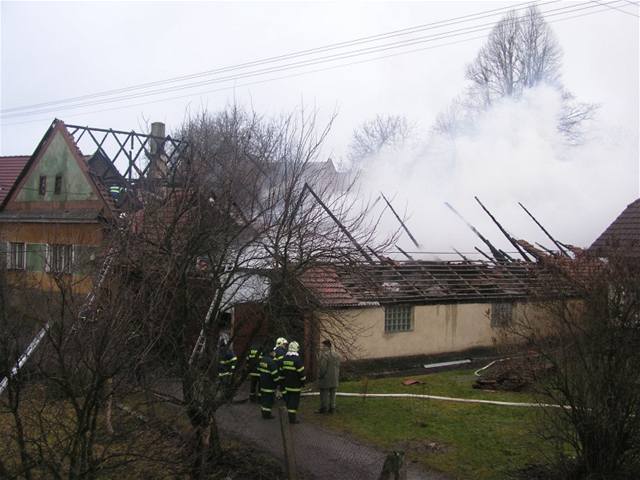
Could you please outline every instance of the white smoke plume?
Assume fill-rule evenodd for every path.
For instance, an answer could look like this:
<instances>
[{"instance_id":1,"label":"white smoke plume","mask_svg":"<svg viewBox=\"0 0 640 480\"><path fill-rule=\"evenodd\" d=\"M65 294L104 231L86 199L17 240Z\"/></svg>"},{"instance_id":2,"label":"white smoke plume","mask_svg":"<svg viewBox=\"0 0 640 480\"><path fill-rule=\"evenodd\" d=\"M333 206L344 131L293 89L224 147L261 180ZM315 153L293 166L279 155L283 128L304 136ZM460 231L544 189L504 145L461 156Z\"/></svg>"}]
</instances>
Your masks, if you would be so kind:
<instances>
[{"instance_id":1,"label":"white smoke plume","mask_svg":"<svg viewBox=\"0 0 640 480\"><path fill-rule=\"evenodd\" d=\"M568 146L556 128L561 105L560 95L554 87L538 86L525 93L519 100L505 99L477 117L473 125L454 137L431 135L428 141L418 142L400 149L385 150L364 162L361 188L374 199L382 192L391 199L395 209L407 216L407 225L421 245L417 249L405 233L397 244L407 251L452 252L452 246L463 252L472 252L476 245L488 253L486 246L443 204L449 202L497 247L510 251L515 250L474 200L475 194L514 237L556 248L517 204L521 201L557 240L587 248L622 210L629 203L638 197L638 134L633 125L626 129L595 121L584 144L577 146ZM382 229L386 233L397 229L399 224L390 211L383 215ZM418 258L460 259L456 255L438 254L414 255Z\"/></svg>"}]
</instances>

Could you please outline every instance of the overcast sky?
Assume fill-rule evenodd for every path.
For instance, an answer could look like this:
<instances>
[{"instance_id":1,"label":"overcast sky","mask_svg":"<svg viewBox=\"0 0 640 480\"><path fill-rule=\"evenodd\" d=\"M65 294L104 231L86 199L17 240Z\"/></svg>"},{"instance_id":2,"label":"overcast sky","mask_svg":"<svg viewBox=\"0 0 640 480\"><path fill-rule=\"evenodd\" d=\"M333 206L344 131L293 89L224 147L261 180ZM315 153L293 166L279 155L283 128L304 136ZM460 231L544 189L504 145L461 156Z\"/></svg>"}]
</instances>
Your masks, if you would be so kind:
<instances>
[{"instance_id":1,"label":"overcast sky","mask_svg":"<svg viewBox=\"0 0 640 480\"><path fill-rule=\"evenodd\" d=\"M137 2L45 3L1 1L1 98L2 110L104 91L213 69L514 5L514 2L197 2ZM169 131L179 125L188 110L219 109L234 101L268 115L289 112L301 105L318 111L323 120L337 110L338 116L323 154L338 160L343 157L354 126L380 113L402 114L426 132L437 114L464 89L464 70L485 40L476 37L488 33L484 31L388 51L375 56L416 49L420 51L340 68L325 68L365 60L373 56L357 56L346 60L212 84L193 89L70 110L59 109L27 116L2 117L1 123L0 154L31 154L54 117L72 123L126 130L143 128L150 121L164 121ZM548 18L564 52L563 81L579 100L601 104L599 117L612 132L618 129L632 132L638 130L639 78L638 8L626 0L579 12L593 14L571 19L569 13ZM638 194L638 168L626 180L625 192L610 209L613 213ZM638 165L637 134L625 150L626 165ZM437 32L450 33L457 28L497 21L498 16L444 27ZM572 6L595 6L595 2L562 2L540 5L541 11ZM272 81L264 80L285 75L297 75ZM191 95L171 101L167 97ZM319 69L327 70L305 74L300 73Z\"/></svg>"}]
</instances>

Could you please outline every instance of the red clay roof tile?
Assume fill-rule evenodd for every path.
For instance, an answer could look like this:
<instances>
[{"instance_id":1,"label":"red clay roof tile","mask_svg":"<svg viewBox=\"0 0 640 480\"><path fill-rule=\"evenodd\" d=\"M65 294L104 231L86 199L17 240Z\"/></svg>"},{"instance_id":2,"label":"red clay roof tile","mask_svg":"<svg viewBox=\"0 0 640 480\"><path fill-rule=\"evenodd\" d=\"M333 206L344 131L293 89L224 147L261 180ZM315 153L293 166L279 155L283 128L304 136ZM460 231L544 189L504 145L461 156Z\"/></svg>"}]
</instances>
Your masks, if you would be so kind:
<instances>
[{"instance_id":1,"label":"red clay roof tile","mask_svg":"<svg viewBox=\"0 0 640 480\"><path fill-rule=\"evenodd\" d=\"M640 256L640 198L628 205L625 209L598 238L594 241L589 250L601 256L607 256L619 249L619 254L636 257Z\"/></svg>"},{"instance_id":2,"label":"red clay roof tile","mask_svg":"<svg viewBox=\"0 0 640 480\"><path fill-rule=\"evenodd\" d=\"M31 156L0 156L0 204L1 204L23 169L30 157Z\"/></svg>"}]
</instances>

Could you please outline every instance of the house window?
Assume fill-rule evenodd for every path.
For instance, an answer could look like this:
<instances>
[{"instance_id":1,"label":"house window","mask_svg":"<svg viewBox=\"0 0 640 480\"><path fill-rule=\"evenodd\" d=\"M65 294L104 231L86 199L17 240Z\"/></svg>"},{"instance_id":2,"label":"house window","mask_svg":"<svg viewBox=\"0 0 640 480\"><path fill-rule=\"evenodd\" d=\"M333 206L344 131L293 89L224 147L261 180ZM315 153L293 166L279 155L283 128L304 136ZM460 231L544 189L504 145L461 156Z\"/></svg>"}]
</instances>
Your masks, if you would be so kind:
<instances>
[{"instance_id":1,"label":"house window","mask_svg":"<svg viewBox=\"0 0 640 480\"><path fill-rule=\"evenodd\" d=\"M48 271L55 273L71 273L71 267L73 259L73 249L72 245L56 244L52 244L48 246Z\"/></svg>"},{"instance_id":2,"label":"house window","mask_svg":"<svg viewBox=\"0 0 640 480\"><path fill-rule=\"evenodd\" d=\"M26 247L25 243L21 243L11 242L9 245L9 254L7 268L14 270L24 270L26 263Z\"/></svg>"},{"instance_id":3,"label":"house window","mask_svg":"<svg viewBox=\"0 0 640 480\"><path fill-rule=\"evenodd\" d=\"M38 192L40 196L44 196L46 193L46 176L40 176L39 179L39 183Z\"/></svg>"},{"instance_id":4,"label":"house window","mask_svg":"<svg viewBox=\"0 0 640 480\"><path fill-rule=\"evenodd\" d=\"M412 330L413 307L409 305L396 305L385 307L385 332L399 332Z\"/></svg>"},{"instance_id":5,"label":"house window","mask_svg":"<svg viewBox=\"0 0 640 480\"><path fill-rule=\"evenodd\" d=\"M513 303L498 303L492 305L491 312L491 327L497 328L510 326L512 324L513 314Z\"/></svg>"},{"instance_id":6,"label":"house window","mask_svg":"<svg viewBox=\"0 0 640 480\"><path fill-rule=\"evenodd\" d=\"M54 190L54 194L58 195L61 194L62 186L62 177L61 175L57 175L55 178Z\"/></svg>"}]
</instances>

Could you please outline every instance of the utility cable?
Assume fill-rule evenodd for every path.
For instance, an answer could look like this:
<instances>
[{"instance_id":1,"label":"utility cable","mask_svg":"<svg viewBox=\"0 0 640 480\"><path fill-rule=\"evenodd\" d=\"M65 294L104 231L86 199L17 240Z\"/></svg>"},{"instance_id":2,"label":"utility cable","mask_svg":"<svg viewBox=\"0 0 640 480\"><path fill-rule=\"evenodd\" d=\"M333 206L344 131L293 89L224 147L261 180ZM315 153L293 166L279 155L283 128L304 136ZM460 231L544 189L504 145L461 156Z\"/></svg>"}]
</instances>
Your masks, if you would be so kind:
<instances>
[{"instance_id":1,"label":"utility cable","mask_svg":"<svg viewBox=\"0 0 640 480\"><path fill-rule=\"evenodd\" d=\"M319 69L311 70L242 84L216 89L197 92L193 92L188 94L133 104L116 106L117 107L96 110L85 112L74 113L69 115L71 117L129 108L156 103L163 103L168 101L197 96L242 87L256 85L293 77L326 71L379 60L410 53L433 49L478 39L485 38L485 34L452 42L426 47L402 51L380 56ZM560 18L548 21L549 24L604 12L604 9ZM38 122L48 120L48 118L42 118L40 119L30 120L17 122L5 123L2 125L15 125ZM67 108L75 109L87 107L92 105L92 103L85 105L75 105ZM102 103L111 103L123 100L112 99L107 102L99 102ZM581 8L581 10L603 6L597 4L591 7ZM30 116L37 112L30 112ZM435 40L440 40L447 37L443 37ZM237 78L243 78L243 76L238 76ZM417 43L427 43L423 41ZM464 32L468 34L472 32ZM459 34L451 36L459 36Z\"/></svg>"},{"instance_id":2,"label":"utility cable","mask_svg":"<svg viewBox=\"0 0 640 480\"><path fill-rule=\"evenodd\" d=\"M27 116L36 114L110 103L173 92L202 86L258 76L309 66L366 55L449 38L467 34L479 32L494 28L495 22L465 27L449 31L390 43L378 46L364 48L307 60L300 61L219 78L210 79L172 87L167 87L150 91L130 94L112 98L96 100L59 107L49 107L30 111L11 113L3 115L4 119L21 116ZM550 17L595 8L603 5L588 5L596 2L590 1L577 6L562 7L546 11L546 17ZM526 18L518 21L525 22Z\"/></svg>"},{"instance_id":3,"label":"utility cable","mask_svg":"<svg viewBox=\"0 0 640 480\"><path fill-rule=\"evenodd\" d=\"M532 6L544 5L558 2L560 0L554 0L541 3L537 2L526 2L507 7L499 8L439 21L368 36L285 54L195 73L173 77L168 79L144 83L122 88L114 89L58 100L4 109L0 110L1 114L24 110L30 110L41 107L61 104L98 97L115 95L120 93L184 81L227 72L309 55L377 41L441 27L467 22L471 19L476 20L493 16L512 10L518 10Z\"/></svg>"},{"instance_id":4,"label":"utility cable","mask_svg":"<svg viewBox=\"0 0 640 480\"><path fill-rule=\"evenodd\" d=\"M603 3L597 0L593 0L599 4L607 7L607 8L615 10L627 15L637 18L640 18L640 16L630 12L628 12L619 7Z\"/></svg>"}]
</instances>

